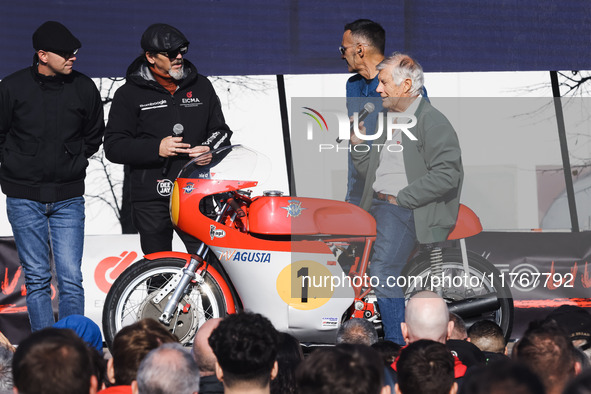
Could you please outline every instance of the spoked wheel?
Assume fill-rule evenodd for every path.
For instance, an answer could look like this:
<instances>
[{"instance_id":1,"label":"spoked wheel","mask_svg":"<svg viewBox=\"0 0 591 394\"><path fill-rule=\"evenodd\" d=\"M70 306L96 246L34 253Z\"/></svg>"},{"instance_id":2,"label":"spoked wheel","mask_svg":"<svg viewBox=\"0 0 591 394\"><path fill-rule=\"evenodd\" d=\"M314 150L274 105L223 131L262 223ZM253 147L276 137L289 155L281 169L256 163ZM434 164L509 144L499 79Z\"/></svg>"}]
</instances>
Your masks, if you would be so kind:
<instances>
[{"instance_id":1,"label":"spoked wheel","mask_svg":"<svg viewBox=\"0 0 591 394\"><path fill-rule=\"evenodd\" d=\"M441 284L439 290L452 309L455 304L459 307L457 313L469 323L484 319L492 320L500 326L507 340L509 339L512 330L514 309L512 296L509 288L506 283L502 286L500 273L492 263L475 253L468 251L469 275L465 275L460 249L444 249L443 254L442 272L438 275L442 280L431 280L431 264L428 254L421 254L406 265L402 275L408 280L404 295L407 299L413 294L422 290L438 290L432 288L431 284Z\"/></svg>"},{"instance_id":2,"label":"spoked wheel","mask_svg":"<svg viewBox=\"0 0 591 394\"><path fill-rule=\"evenodd\" d=\"M103 311L103 330L106 342L110 349L115 334L122 328L144 318L158 319L172 294L171 290L162 300L157 299L161 289L170 286L175 276L180 273L186 262L180 259L167 258L152 260L141 260L126 269L113 284L107 295ZM206 272L203 283L191 283L185 294L182 298L169 325L163 325L179 338L180 342L185 345L191 344L198 328L208 319L226 316L226 305L220 287L210 274Z\"/></svg>"}]
</instances>

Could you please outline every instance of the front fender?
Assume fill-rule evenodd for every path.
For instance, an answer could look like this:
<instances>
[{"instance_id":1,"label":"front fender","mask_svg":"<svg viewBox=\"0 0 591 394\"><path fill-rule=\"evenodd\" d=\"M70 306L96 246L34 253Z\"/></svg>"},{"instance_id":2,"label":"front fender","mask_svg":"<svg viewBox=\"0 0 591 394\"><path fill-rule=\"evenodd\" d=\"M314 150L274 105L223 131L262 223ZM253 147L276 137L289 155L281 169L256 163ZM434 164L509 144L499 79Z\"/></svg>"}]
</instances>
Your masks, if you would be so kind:
<instances>
[{"instance_id":1,"label":"front fender","mask_svg":"<svg viewBox=\"0 0 591 394\"><path fill-rule=\"evenodd\" d=\"M226 306L228 314L236 313L236 305L229 286L222 276L213 266L209 265L207 268L207 272L212 276L219 286L222 292ZM154 260L162 258L171 258L184 260L188 265L192 257L192 255L188 253L169 251L165 251L163 252L158 252L150 254L144 256L145 259L150 260Z\"/></svg>"}]
</instances>

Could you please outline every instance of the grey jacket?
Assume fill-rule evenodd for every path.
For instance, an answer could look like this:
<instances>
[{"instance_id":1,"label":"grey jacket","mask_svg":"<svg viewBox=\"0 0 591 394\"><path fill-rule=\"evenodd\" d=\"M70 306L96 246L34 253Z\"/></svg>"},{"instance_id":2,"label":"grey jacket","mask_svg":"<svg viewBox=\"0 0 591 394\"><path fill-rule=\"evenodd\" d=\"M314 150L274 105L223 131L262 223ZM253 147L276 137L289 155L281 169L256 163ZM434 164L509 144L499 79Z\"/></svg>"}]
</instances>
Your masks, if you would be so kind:
<instances>
[{"instance_id":1,"label":"grey jacket","mask_svg":"<svg viewBox=\"0 0 591 394\"><path fill-rule=\"evenodd\" d=\"M396 197L399 205L413 210L417 237L419 243L430 243L444 241L455 224L459 207L460 194L463 180L463 169L458 138L452 126L445 116L425 100L421 101L415 113L417 125L409 130L419 140L413 141L403 134L402 142L404 163L408 185L402 189ZM373 143L373 148L365 152L352 151L352 159L357 170L366 177L365 187L360 206L369 211L374 196L373 185L380 155L375 145L385 143L387 133L384 131L379 139Z\"/></svg>"}]
</instances>

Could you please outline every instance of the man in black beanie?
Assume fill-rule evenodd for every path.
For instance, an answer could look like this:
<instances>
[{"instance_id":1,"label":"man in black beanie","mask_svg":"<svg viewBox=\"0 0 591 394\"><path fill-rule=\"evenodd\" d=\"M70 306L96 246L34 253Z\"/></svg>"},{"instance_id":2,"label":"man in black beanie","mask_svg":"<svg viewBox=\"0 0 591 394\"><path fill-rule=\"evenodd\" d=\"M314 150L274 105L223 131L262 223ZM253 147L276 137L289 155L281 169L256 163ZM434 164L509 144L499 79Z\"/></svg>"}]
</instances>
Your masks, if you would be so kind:
<instances>
[{"instance_id":1,"label":"man in black beanie","mask_svg":"<svg viewBox=\"0 0 591 394\"><path fill-rule=\"evenodd\" d=\"M192 158L230 143L231 132L225 122L219 99L208 79L197 72L196 67L184 58L189 49L189 41L178 29L166 24L158 23L148 27L141 37L142 54L128 67L126 84L116 91L111 107L105 137L105 153L110 162L130 165L132 213L133 222L140 234L141 246L145 254L172 249L173 228L169 213L169 199L172 192L174 179L184 164ZM185 233L179 233L189 252L195 254L197 242Z\"/></svg>"},{"instance_id":2,"label":"man in black beanie","mask_svg":"<svg viewBox=\"0 0 591 394\"><path fill-rule=\"evenodd\" d=\"M55 263L59 294L59 320L74 314L84 315L84 293L81 268L84 236L84 183L88 158L100 148L104 131L104 118L101 98L93 80L72 69L81 42L60 22L47 21L33 33L34 61L33 65L4 78L0 83L0 183L2 190L7 196L6 205L19 257L25 276L27 306L32 330L37 331L55 324L52 302L50 252Z\"/></svg>"}]
</instances>

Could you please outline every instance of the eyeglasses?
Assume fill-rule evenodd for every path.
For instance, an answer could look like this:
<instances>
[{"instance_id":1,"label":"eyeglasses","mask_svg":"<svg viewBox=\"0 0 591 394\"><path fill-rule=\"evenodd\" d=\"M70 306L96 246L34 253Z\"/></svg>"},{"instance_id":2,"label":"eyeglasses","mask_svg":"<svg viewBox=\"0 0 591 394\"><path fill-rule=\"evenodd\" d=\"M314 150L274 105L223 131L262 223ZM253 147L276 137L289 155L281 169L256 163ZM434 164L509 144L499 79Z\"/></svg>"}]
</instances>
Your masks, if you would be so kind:
<instances>
[{"instance_id":1,"label":"eyeglasses","mask_svg":"<svg viewBox=\"0 0 591 394\"><path fill-rule=\"evenodd\" d=\"M178 57L179 52L183 57L188 51L188 46L184 46L179 48L165 52L157 52L160 54L165 56L169 58L169 60L173 60Z\"/></svg>"},{"instance_id":2,"label":"eyeglasses","mask_svg":"<svg viewBox=\"0 0 591 394\"><path fill-rule=\"evenodd\" d=\"M369 44L361 43L357 43L355 44L347 47L343 46L339 46L339 52L343 55L345 54L346 50L352 47L354 47L358 45L367 46L369 46Z\"/></svg>"},{"instance_id":3,"label":"eyeglasses","mask_svg":"<svg viewBox=\"0 0 591 394\"><path fill-rule=\"evenodd\" d=\"M70 52L56 51L49 51L47 52L51 52L67 60L71 58L76 55L79 49L76 49Z\"/></svg>"}]
</instances>

